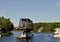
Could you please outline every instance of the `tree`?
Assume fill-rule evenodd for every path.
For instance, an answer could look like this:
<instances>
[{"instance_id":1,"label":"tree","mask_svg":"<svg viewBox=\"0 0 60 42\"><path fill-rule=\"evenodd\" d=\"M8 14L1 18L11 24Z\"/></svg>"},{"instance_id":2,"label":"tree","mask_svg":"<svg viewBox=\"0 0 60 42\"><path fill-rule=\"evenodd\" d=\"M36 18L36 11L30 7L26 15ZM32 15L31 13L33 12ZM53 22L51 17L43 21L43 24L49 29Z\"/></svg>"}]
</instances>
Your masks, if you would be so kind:
<instances>
[{"instance_id":1,"label":"tree","mask_svg":"<svg viewBox=\"0 0 60 42\"><path fill-rule=\"evenodd\" d=\"M2 32L4 32L4 33L12 31L14 27L13 23L10 21L11 20L3 17L0 17L0 28L2 28Z\"/></svg>"},{"instance_id":2,"label":"tree","mask_svg":"<svg viewBox=\"0 0 60 42\"><path fill-rule=\"evenodd\" d=\"M47 22L43 23L39 22L40 23L34 23L33 26L33 30L36 31L38 30L38 27L43 27L42 33L43 32L55 32L55 28L59 28L60 26L60 22L56 22L46 23Z\"/></svg>"}]
</instances>

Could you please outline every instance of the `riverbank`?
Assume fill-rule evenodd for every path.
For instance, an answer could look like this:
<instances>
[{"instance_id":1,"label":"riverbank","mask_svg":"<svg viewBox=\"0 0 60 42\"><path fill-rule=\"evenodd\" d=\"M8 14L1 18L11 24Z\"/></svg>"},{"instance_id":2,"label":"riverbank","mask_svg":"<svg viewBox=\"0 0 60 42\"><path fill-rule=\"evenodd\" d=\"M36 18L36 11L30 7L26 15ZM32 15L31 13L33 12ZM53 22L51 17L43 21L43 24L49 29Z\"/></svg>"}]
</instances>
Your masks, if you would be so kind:
<instances>
[{"instance_id":1,"label":"riverbank","mask_svg":"<svg viewBox=\"0 0 60 42\"><path fill-rule=\"evenodd\" d=\"M11 32L7 33L3 33L0 35L4 36L8 36L12 34Z\"/></svg>"}]
</instances>

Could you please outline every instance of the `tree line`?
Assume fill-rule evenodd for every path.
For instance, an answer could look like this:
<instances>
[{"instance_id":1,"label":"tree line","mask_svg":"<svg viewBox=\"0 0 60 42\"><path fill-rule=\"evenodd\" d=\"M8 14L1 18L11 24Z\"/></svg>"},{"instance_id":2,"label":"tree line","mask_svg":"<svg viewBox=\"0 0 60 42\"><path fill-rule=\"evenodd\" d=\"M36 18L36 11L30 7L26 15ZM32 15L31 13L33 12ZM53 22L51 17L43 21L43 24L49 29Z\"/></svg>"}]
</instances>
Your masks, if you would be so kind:
<instances>
[{"instance_id":1,"label":"tree line","mask_svg":"<svg viewBox=\"0 0 60 42\"><path fill-rule=\"evenodd\" d=\"M46 22L42 23L44 22L40 22L38 23L33 23L33 31L37 32L39 27L43 27L43 30L40 32L55 32L55 28L60 28L60 22L52 22L48 23Z\"/></svg>"},{"instance_id":2,"label":"tree line","mask_svg":"<svg viewBox=\"0 0 60 42\"><path fill-rule=\"evenodd\" d=\"M60 28L60 22L49 22L51 23L43 22L45 23L41 22L37 22L39 23L33 23L33 31L36 32L37 32L40 27L43 27L43 30L40 32L55 32L55 28ZM10 20L9 18L4 18L3 16L1 17L0 18L0 27L2 32L4 33L8 33L14 29L14 25L13 24Z\"/></svg>"}]
</instances>

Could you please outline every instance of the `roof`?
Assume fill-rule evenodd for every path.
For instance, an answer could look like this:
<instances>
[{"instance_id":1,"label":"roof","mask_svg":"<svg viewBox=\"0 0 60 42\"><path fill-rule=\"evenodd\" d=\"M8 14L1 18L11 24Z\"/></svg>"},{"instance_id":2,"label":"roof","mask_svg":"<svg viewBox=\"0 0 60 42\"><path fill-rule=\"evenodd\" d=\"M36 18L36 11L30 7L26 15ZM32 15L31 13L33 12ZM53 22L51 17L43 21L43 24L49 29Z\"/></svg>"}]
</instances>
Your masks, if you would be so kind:
<instances>
[{"instance_id":1,"label":"roof","mask_svg":"<svg viewBox=\"0 0 60 42\"><path fill-rule=\"evenodd\" d=\"M28 18L21 18L20 20L26 21L27 20L31 22L34 22Z\"/></svg>"}]
</instances>

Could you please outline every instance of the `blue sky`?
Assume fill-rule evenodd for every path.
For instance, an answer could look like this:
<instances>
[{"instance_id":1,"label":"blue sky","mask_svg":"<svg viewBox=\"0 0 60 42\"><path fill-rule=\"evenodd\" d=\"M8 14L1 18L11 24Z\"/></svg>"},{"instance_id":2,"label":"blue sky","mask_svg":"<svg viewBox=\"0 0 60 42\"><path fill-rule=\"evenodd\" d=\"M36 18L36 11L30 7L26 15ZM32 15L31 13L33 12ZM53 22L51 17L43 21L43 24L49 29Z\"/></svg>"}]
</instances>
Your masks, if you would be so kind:
<instances>
[{"instance_id":1,"label":"blue sky","mask_svg":"<svg viewBox=\"0 0 60 42\"><path fill-rule=\"evenodd\" d=\"M34 21L32 22L60 22L60 0L0 0L0 16L3 16L7 18L10 18L12 22L13 22L15 26L18 26L19 24L19 19L22 18L30 18L30 19Z\"/></svg>"}]
</instances>

